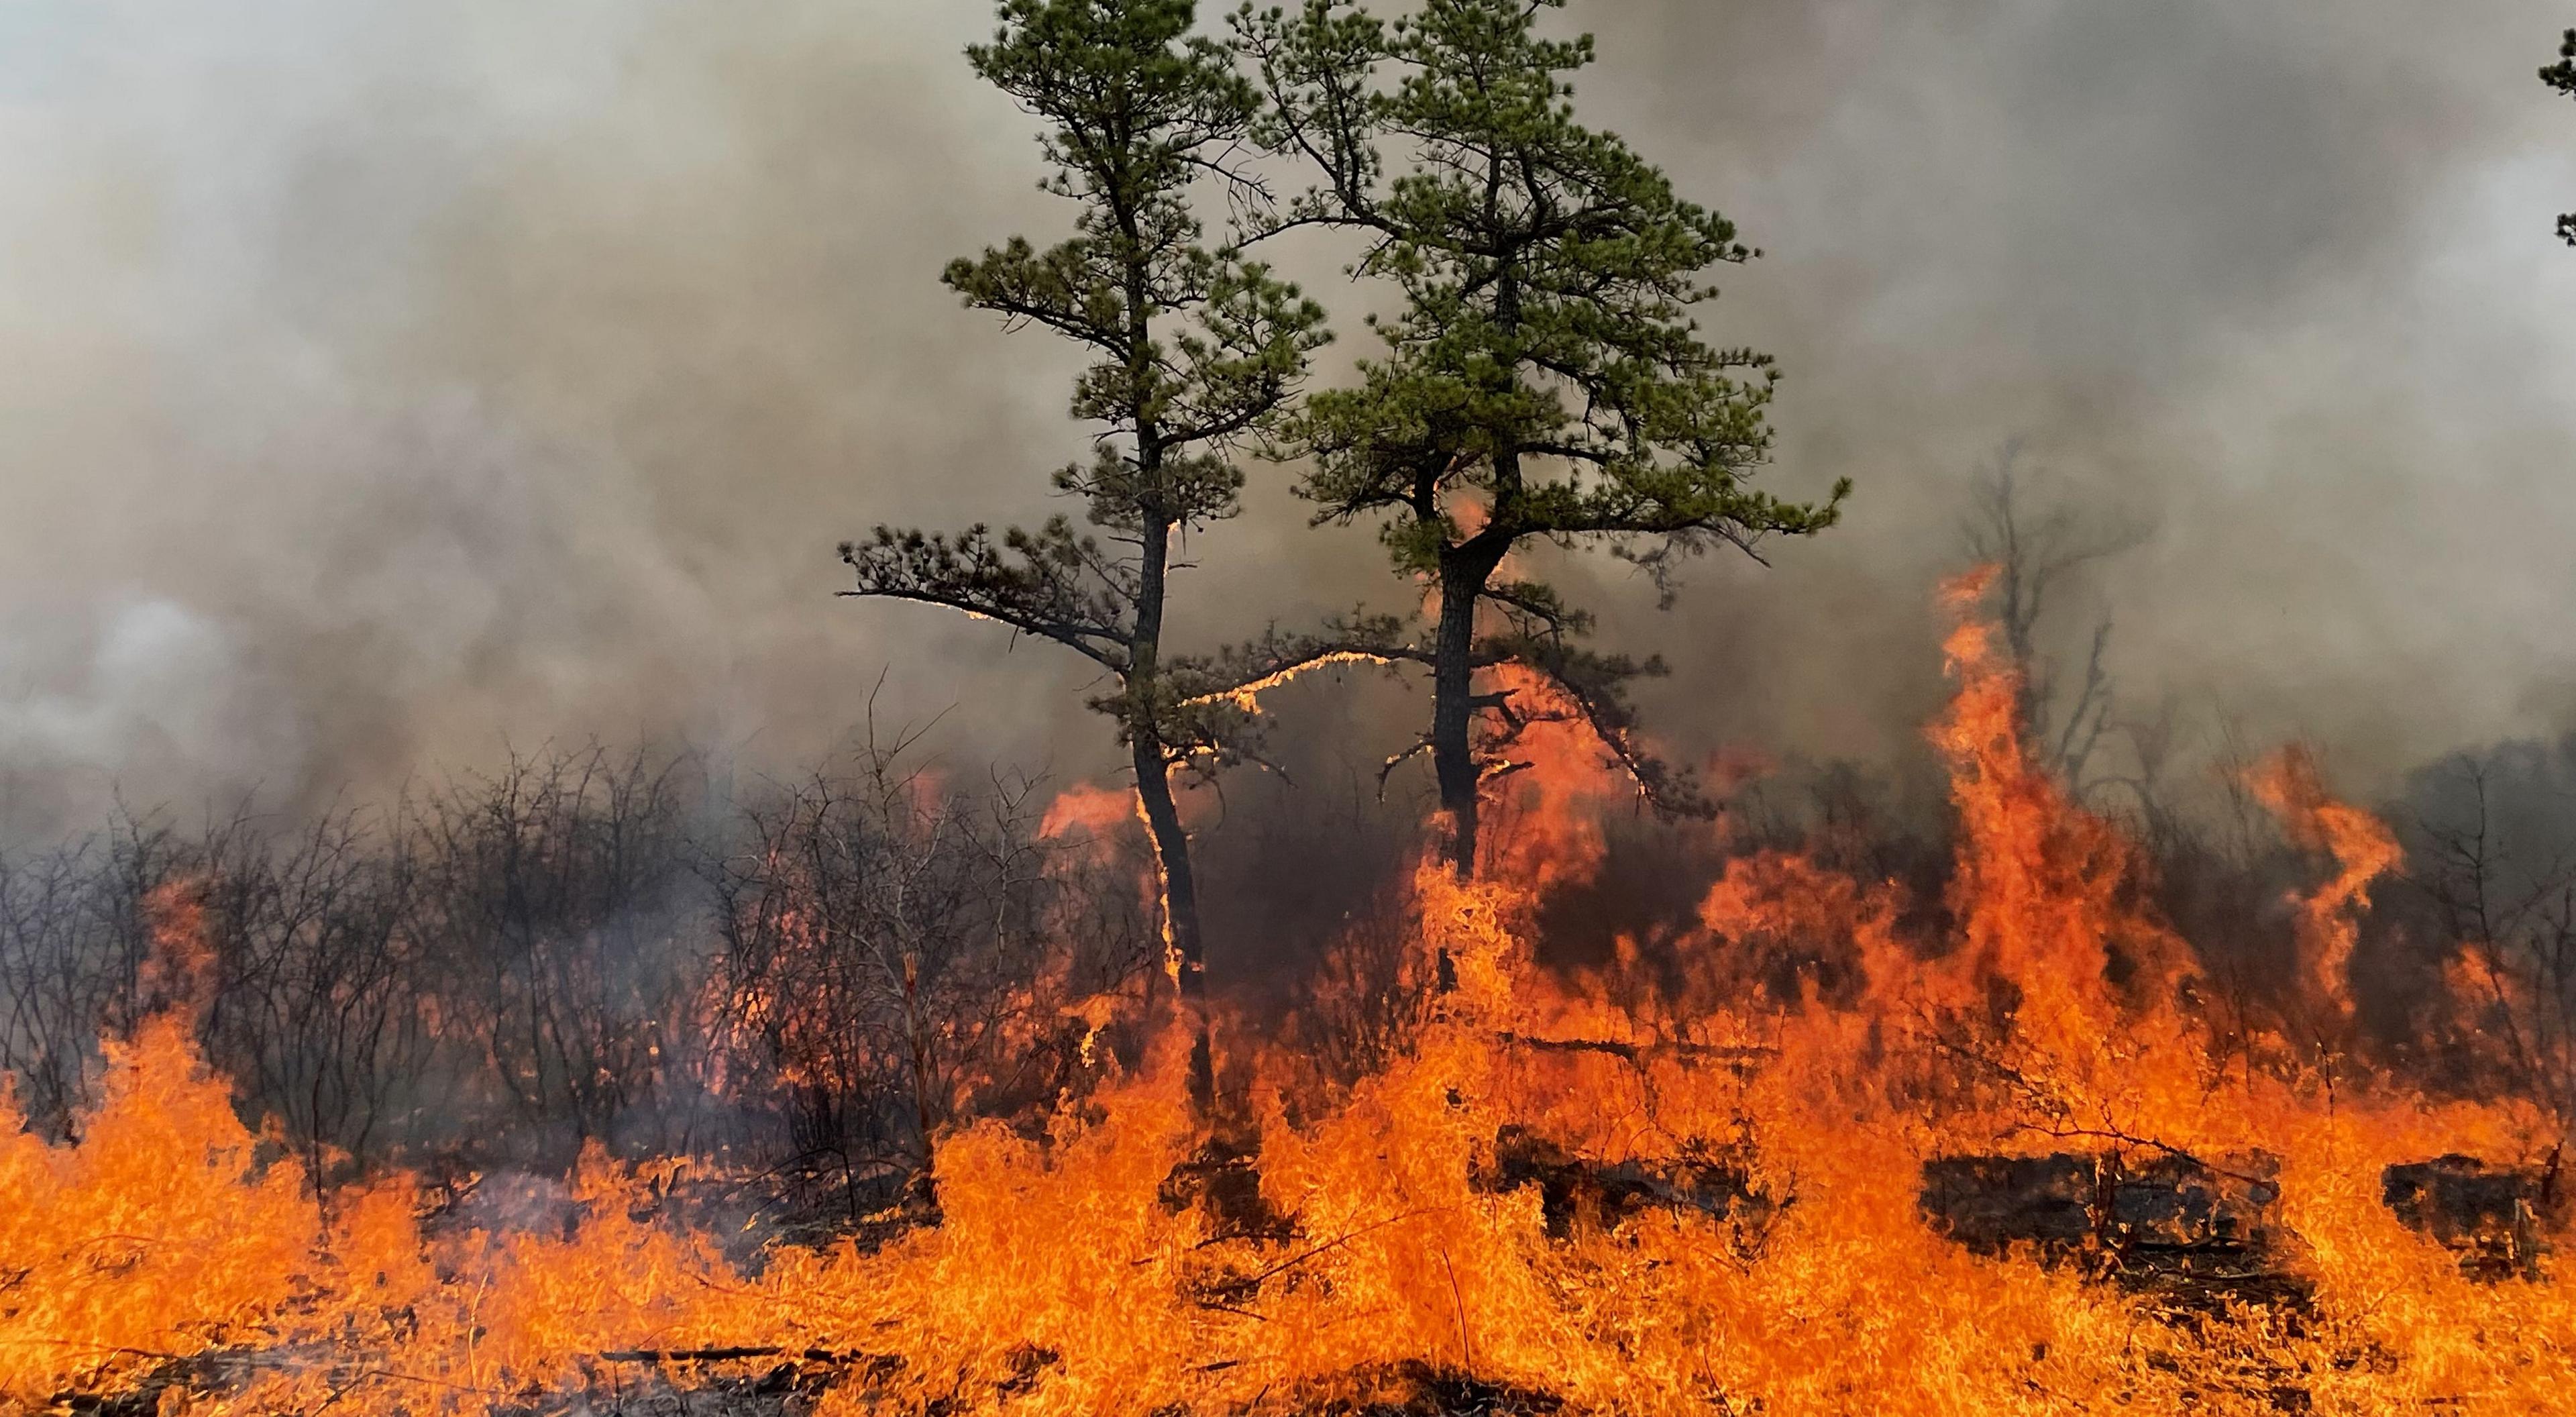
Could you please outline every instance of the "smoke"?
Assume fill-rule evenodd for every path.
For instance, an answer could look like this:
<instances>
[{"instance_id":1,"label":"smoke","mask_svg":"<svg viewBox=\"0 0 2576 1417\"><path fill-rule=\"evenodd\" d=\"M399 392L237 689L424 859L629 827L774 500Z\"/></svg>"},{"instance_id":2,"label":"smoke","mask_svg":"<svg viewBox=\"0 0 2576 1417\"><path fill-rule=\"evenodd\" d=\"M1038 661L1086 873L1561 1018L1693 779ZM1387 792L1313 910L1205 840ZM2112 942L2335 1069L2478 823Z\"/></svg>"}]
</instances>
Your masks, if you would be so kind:
<instances>
[{"instance_id":1,"label":"smoke","mask_svg":"<svg viewBox=\"0 0 2576 1417\"><path fill-rule=\"evenodd\" d=\"M834 540L882 520L938 526L1045 515L1044 471L1081 453L1062 412L1073 356L956 307L935 279L944 258L1063 218L1040 193L1026 120L967 74L957 50L990 27L984 4L231 0L26 0L0 24L0 738L0 830L80 823L113 791L145 805L254 791L284 805L553 737L652 735L783 760L820 750L862 718L941 725L958 752L1091 771L1110 761L1078 661L926 610L835 602ZM2102 567L2068 615L2112 607L2121 701L2144 714L2171 697L2261 732L2310 734L2337 768L2393 773L2452 744L2551 728L2572 708L2563 624L2576 436L2576 262L2548 230L2576 190L2576 116L2531 79L2565 16L2521 2L2426 19L2388 0L2325 6L1846 0L1792 6L1577 0L1605 55L1582 100L1770 253L1731 278L1710 328L1784 358L1776 488L1860 481L1849 525L1754 565L1711 563L1671 614L1608 562L1585 562L1612 640L1677 662L1648 706L1682 744L1873 756L1904 748L1939 682L1924 589L1956 556L1965 478L2013 436L2084 502L2153 521L2154 541ZM1203 641L1401 593L1364 533L1310 532L1266 469L1250 515L1203 538L1183 632Z\"/></svg>"},{"instance_id":2,"label":"smoke","mask_svg":"<svg viewBox=\"0 0 2576 1417\"><path fill-rule=\"evenodd\" d=\"M1638 133L1773 254L1731 281L1727 330L1780 353L1787 367L1778 476L1806 486L1844 472L1860 483L1849 526L1693 603L1670 639L1717 638L1741 667L1732 677L1695 676L1673 705L1710 702L1714 682L1753 739L1798 738L1858 748L1919 718L1929 670L1918 623L1871 609L1905 602L1956 544L1962 480L2012 437L2080 504L2157 527L2151 544L2099 567L2089 603L2065 607L2079 637L2097 611L2116 621L2110 661L2129 714L2154 715L2169 701L2257 736L2312 735L2342 770L2376 774L2453 742L2531 730L2565 715L2566 650L2533 627L2559 620L2569 583L2555 546L2576 516L2568 481L2576 269L2545 220L2576 187L2576 118L2529 76L2565 16L2540 5L2494 6L2434 23L2399 5L2253 6L2210 0L2151 5L1847 1L1786 7L1596 6L1605 52L1637 78L1589 86L1597 111Z\"/></svg>"}]
</instances>

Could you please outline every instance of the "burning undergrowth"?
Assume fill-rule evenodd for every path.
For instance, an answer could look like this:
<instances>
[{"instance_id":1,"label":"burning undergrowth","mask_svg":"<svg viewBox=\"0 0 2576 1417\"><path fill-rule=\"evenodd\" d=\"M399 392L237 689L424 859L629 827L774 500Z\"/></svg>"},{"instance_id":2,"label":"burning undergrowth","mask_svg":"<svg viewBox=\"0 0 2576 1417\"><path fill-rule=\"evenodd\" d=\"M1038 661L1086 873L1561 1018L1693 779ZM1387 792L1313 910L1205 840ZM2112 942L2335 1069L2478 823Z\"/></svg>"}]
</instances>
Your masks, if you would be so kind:
<instances>
[{"instance_id":1,"label":"burning undergrowth","mask_svg":"<svg viewBox=\"0 0 2576 1417\"><path fill-rule=\"evenodd\" d=\"M690 1204L692 1162L621 1160L596 1136L557 1192L523 1204L457 1209L431 1178L373 1167L321 1184L333 1160L282 1126L247 1128L204 1051L209 993L189 983L198 897L165 900L156 997L107 1047L95 1095L58 1128L0 1127L0 1401L87 1411L701 1411L1189 1413L2530 1412L2576 1383L2576 1305L2550 1277L2562 1208L2552 1107L2520 1089L2493 991L2416 1000L2441 1067L2384 1060L2353 1000L2352 965L2365 904L2398 855L2378 823L2327 798L2310 764L2276 759L2255 784L2307 861L2307 883L2278 907L2297 966L2271 991L2244 990L2158 908L2149 852L2033 766L2016 730L2014 683L1968 585L1956 589L1955 702L1932 732L1951 774L1958 836L1939 885L1785 848L1738 853L1646 938L1622 932L1542 963L1550 913L1615 870L1599 814L1616 787L1578 752L1534 741L1484 882L1426 869L1281 1028L1232 1027L1225 1116L1193 1116L1169 991L1062 956L992 1011L956 1018L901 950L878 961L918 1004L885 1016L830 957L836 920L889 901L800 889L774 859L735 900L742 958L795 957L795 971L717 975L760 996L772 1090L820 1087L801 1027L848 1031L900 1060L929 1165L855 1225L743 1245L744 1217ZM833 817L806 801L767 839L780 851L828 852ZM1016 1068L956 1078L949 1063L992 1054ZM1285 1039L1345 1039L1333 1058Z\"/></svg>"}]
</instances>

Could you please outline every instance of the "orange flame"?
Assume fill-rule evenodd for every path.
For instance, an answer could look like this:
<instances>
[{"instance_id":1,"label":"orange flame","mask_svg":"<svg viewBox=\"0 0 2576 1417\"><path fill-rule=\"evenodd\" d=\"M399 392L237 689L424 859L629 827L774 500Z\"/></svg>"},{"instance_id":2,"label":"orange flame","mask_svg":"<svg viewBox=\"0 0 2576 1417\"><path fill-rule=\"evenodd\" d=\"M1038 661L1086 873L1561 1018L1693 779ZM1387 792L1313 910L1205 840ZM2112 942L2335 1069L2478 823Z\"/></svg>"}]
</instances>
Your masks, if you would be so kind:
<instances>
[{"instance_id":1,"label":"orange flame","mask_svg":"<svg viewBox=\"0 0 2576 1417\"><path fill-rule=\"evenodd\" d=\"M2193 951L2145 905L2144 853L2031 764L2014 717L2015 686L1967 581L1951 591L1956 700L1932 732L1952 771L1959 830L1952 882L1938 903L1777 851L1738 859L1706 895L1671 982L1553 975L1536 963L1534 925L1560 851L1580 865L1606 794L1579 756L1548 756L1525 775L1539 801L1485 883L1423 871L1410 899L1420 956L1450 959L1456 987L1425 1010L1401 1056L1327 1106L1268 1087L1260 1097L1259 1198L1294 1230L1245 1233L1164 1193L1201 1138L1185 1101L1187 1037L1170 1031L1142 1066L1037 1129L982 1122L942 1139L934 1161L942 1220L879 1247L774 1248L752 1273L727 1263L710 1237L658 1215L672 1176L585 1156L558 1218L466 1230L422 1220L423 1192L397 1179L322 1211L293 1161L265 1151L168 1014L108 1050L105 1093L72 1142L47 1144L0 1111L0 1406L165 1388L163 1410L465 1412L617 1392L656 1372L685 1385L746 1361L819 1375L822 1412L1282 1413L1431 1403L1403 1381L1487 1384L1461 1398L1499 1411L1540 1390L1577 1412L1711 1415L2560 1411L2576 1384L2576 1297L2550 1283L2478 1284L2381 1206L2380 1167L2455 1150L2515 1161L2545 1151L2551 1129L2527 1106L2438 1102L2379 1078L2336 1084L2227 1055L2199 1019ZM2295 1311L2238 1305L2176 1323L2079 1271L1972 1253L1935 1235L1917 1198L1927 1156L2065 1150L2215 1158L2259 1148L2279 1158L2280 1215L2314 1299ZM1499 1181L1507 1131L1636 1177L1725 1176L1723 1200L1664 1194L1627 1216L1551 1217L1544 1187ZM2383 830L2292 777L2293 834L2313 830L2338 862L2309 917L2342 926L2394 855ZM2307 940L2319 979L2342 980L2349 936Z\"/></svg>"},{"instance_id":2,"label":"orange flame","mask_svg":"<svg viewBox=\"0 0 2576 1417\"><path fill-rule=\"evenodd\" d=\"M2315 892L2292 900L2300 910L2302 962L2314 997L2340 1018L2352 1013L2349 963L2372 884L2395 868L2403 855L2393 835L2375 817L2327 797L2314 758L2300 747L2282 749L2252 772L2250 784L2263 805L2282 821L2293 843L2306 850L2325 852L2336 864L2336 875Z\"/></svg>"}]
</instances>

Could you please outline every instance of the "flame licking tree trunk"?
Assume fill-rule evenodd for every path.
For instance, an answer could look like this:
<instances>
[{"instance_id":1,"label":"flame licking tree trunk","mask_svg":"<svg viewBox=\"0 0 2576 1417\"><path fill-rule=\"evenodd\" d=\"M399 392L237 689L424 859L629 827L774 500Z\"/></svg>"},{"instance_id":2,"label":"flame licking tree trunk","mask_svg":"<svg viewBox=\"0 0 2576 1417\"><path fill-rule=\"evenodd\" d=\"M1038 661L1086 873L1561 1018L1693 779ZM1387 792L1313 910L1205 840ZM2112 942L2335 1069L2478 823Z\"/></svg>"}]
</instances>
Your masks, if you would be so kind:
<instances>
[{"instance_id":1,"label":"flame licking tree trunk","mask_svg":"<svg viewBox=\"0 0 2576 1417\"><path fill-rule=\"evenodd\" d=\"M1219 46L1190 34L1194 6L1186 0L1006 0L997 38L968 52L975 70L1041 120L1049 190L1078 204L1074 236L1042 252L1022 237L950 266L945 279L972 306L1056 331L1098 356L1076 385L1072 415L1097 426L1092 460L1055 473L1055 490L1086 502L1088 521L1121 549L1112 551L1059 515L1037 531L1014 528L997 539L982 525L954 537L879 527L871 539L842 547L862 595L928 602L987 617L1074 649L1116 677L1119 690L1094 700L1131 750L1140 805L1155 845L1172 976L1198 1031L1192 1089L1204 1109L1213 1089L1204 1007L1204 949L1187 837L1170 785L1176 770L1213 771L1226 761L1242 713L1213 669L1171 657L1162 641L1176 538L1235 513L1243 480L1225 451L1276 416L1324 335L1322 310L1258 264L1205 244L1188 189L1202 173L1222 167L1254 121L1258 98Z\"/></svg>"}]
</instances>

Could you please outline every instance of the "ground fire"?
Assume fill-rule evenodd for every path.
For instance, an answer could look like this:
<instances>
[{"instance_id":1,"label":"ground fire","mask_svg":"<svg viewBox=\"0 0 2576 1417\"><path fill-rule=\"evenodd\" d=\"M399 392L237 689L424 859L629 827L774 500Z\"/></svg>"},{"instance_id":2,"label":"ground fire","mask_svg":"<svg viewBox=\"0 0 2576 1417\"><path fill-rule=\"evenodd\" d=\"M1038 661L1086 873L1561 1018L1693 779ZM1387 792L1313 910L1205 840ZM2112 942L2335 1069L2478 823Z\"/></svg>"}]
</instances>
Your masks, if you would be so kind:
<instances>
[{"instance_id":1,"label":"ground fire","mask_svg":"<svg viewBox=\"0 0 2576 1417\"><path fill-rule=\"evenodd\" d=\"M208 879L156 892L149 1006L106 1043L92 1098L56 1128L0 1124L0 1402L24 1410L111 1412L711 1411L1133 1413L2533 1412L2557 1409L2576 1378L2576 1304L2552 1276L2564 1190L2553 1110L2508 1088L2446 1087L2370 1058L2357 1040L2348 974L2359 905L2396 862L2383 828L2326 796L2313 763L2282 756L2255 783L2313 867L2290 912L2297 997L2254 1009L2149 904L2146 851L2036 767L2018 732L2015 676L1969 578L1948 590L1955 700L1932 729L1959 823L1948 878L1931 891L1780 849L1730 858L1683 937L1572 969L1539 962L1547 895L1594 870L1618 779L1538 729L1477 883L1428 862L1401 898L1400 1038L1370 1072L1336 1083L1244 1021L1219 1027L1229 1100L1207 1116L1188 1097L1190 1036L1159 973L1131 992L1048 994L1081 1046L1051 1101L938 1129L920 1185L832 1233L746 1241L696 1206L710 1161L620 1159L594 1139L564 1186L476 1208L451 1175L335 1166L276 1120L239 1115L234 1084L205 1063ZM1000 1022L1006 1055L1061 1047L1064 1028ZM748 1011L777 1020L830 988L819 974ZM1050 813L1056 830L1123 809L1093 794ZM2463 968L2460 998L2421 1003L2471 1016L2490 1005ZM769 943L807 949L816 927L791 920Z\"/></svg>"}]
</instances>

